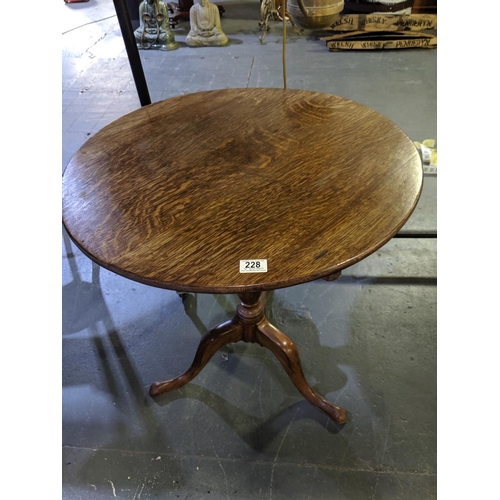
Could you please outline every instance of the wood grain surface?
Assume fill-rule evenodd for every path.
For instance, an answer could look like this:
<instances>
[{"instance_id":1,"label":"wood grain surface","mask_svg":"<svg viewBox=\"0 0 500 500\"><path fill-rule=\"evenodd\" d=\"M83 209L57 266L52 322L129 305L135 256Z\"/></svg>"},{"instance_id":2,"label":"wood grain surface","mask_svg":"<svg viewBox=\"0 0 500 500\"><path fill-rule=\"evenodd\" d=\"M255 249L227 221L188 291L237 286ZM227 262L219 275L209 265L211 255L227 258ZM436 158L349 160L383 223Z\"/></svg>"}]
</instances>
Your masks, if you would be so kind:
<instances>
[{"instance_id":1,"label":"wood grain surface","mask_svg":"<svg viewBox=\"0 0 500 500\"><path fill-rule=\"evenodd\" d=\"M371 109L339 97L307 90L263 89L228 89L188 94L140 108L110 124L88 140L73 157L63 176L63 223L75 243L98 264L125 277L154 286L181 291L233 293L276 289L313 280L336 273L374 252L394 236L410 216L421 193L423 174L419 155L412 141L392 122ZM267 259L267 273L239 273L239 259Z\"/></svg>"}]
</instances>

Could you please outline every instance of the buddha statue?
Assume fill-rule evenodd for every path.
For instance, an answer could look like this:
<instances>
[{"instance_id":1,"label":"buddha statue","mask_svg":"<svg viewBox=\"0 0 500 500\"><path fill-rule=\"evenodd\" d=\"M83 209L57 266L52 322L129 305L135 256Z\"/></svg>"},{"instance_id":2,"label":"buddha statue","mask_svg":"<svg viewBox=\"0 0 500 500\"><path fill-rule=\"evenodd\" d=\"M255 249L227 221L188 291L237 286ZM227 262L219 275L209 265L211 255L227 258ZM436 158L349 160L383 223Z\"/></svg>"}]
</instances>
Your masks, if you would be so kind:
<instances>
[{"instance_id":1,"label":"buddha statue","mask_svg":"<svg viewBox=\"0 0 500 500\"><path fill-rule=\"evenodd\" d=\"M225 46L228 42L228 38L222 31L218 7L207 0L198 0L198 3L194 3L190 10L190 31L186 38L186 44L191 47L206 46Z\"/></svg>"},{"instance_id":2,"label":"buddha statue","mask_svg":"<svg viewBox=\"0 0 500 500\"><path fill-rule=\"evenodd\" d=\"M163 50L173 50L178 48L178 44L175 40L174 35L170 27L169 20L168 10L163 0L143 0L139 7L139 12L140 26L136 29L134 33L138 48L143 49L147 49L151 48Z\"/></svg>"}]
</instances>

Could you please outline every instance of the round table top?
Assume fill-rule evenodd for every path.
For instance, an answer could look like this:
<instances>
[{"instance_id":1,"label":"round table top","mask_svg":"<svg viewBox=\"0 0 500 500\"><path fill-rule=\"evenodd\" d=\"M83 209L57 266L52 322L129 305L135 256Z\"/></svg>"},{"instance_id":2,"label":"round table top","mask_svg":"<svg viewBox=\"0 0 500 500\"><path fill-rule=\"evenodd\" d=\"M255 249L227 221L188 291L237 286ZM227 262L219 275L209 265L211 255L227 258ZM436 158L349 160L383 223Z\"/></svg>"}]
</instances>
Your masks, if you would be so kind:
<instances>
[{"instance_id":1,"label":"round table top","mask_svg":"<svg viewBox=\"0 0 500 500\"><path fill-rule=\"evenodd\" d=\"M138 109L111 123L89 139L73 157L63 175L63 222L70 236L83 252L100 265L116 273L145 284L180 291L223 293L269 290L302 283L327 276L352 265L381 247L399 231L413 211L421 192L423 176L420 158L412 141L391 121L363 105L332 95L302 90L259 88L208 91L179 96ZM267 259L267 272L240 272L240 260Z\"/></svg>"}]
</instances>

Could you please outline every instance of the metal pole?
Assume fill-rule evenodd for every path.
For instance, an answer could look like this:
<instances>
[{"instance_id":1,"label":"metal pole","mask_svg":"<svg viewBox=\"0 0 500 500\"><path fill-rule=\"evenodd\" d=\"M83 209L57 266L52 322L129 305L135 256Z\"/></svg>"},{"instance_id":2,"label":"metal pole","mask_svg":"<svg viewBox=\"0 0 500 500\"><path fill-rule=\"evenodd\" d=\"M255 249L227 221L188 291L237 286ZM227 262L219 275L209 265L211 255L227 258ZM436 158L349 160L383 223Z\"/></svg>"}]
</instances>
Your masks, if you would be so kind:
<instances>
[{"instance_id":1,"label":"metal pole","mask_svg":"<svg viewBox=\"0 0 500 500\"><path fill-rule=\"evenodd\" d=\"M135 39L129 13L126 2L125 0L113 0L122 35L125 45L134 80L141 105L144 106L151 104L151 101L141 61Z\"/></svg>"},{"instance_id":2,"label":"metal pole","mask_svg":"<svg viewBox=\"0 0 500 500\"><path fill-rule=\"evenodd\" d=\"M427 230L418 231L406 230L402 230L393 237L396 238L428 238L437 239L437 231Z\"/></svg>"}]
</instances>

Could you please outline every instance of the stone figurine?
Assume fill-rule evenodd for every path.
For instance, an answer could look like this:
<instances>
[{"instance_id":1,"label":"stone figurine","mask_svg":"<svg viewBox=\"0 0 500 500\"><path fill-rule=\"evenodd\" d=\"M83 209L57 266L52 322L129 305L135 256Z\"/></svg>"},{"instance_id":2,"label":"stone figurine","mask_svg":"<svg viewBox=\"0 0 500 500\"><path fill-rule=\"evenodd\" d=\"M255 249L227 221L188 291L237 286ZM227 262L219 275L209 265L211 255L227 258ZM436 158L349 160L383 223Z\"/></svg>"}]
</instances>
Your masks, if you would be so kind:
<instances>
[{"instance_id":1,"label":"stone figurine","mask_svg":"<svg viewBox=\"0 0 500 500\"><path fill-rule=\"evenodd\" d=\"M228 43L228 39L222 30L221 26L219 10L217 6L209 2L209 0L198 0L198 3L194 3L190 10L190 31L186 38L186 44L191 47L206 46L223 46Z\"/></svg>"},{"instance_id":2,"label":"stone figurine","mask_svg":"<svg viewBox=\"0 0 500 500\"><path fill-rule=\"evenodd\" d=\"M143 0L139 7L139 12L140 26L136 29L134 33L138 48L143 49L147 49L151 48L163 50L173 50L178 48L178 44L175 40L174 35L170 27L168 10L163 0Z\"/></svg>"}]
</instances>

